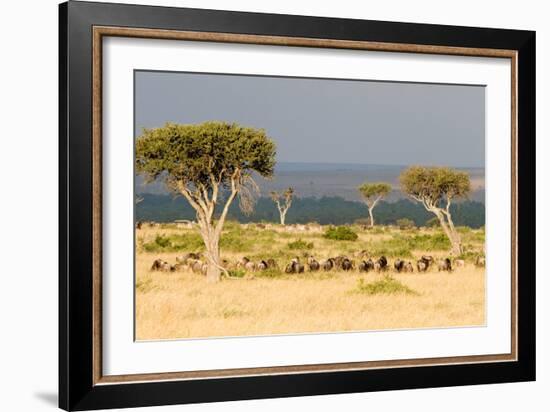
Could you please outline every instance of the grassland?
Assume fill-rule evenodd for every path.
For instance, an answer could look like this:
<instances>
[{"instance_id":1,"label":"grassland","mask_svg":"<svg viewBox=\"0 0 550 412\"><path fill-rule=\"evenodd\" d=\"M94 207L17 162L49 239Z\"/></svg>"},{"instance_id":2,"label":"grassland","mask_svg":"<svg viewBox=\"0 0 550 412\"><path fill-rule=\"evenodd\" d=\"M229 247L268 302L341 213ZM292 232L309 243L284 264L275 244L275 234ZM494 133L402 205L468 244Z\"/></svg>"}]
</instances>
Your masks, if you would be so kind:
<instances>
[{"instance_id":1,"label":"grassland","mask_svg":"<svg viewBox=\"0 0 550 412\"><path fill-rule=\"evenodd\" d=\"M255 272L238 279L226 279L216 284L207 283L203 276L190 271L160 272L150 270L152 262L159 257L174 264L177 255L202 249L201 239L193 229L179 228L174 225L145 225L135 233L137 239L136 268L136 325L137 339L167 339L199 337L327 332L411 328L424 328L481 325L485 323L485 270L474 267L473 259L484 250L484 230L460 229L465 248L466 265L449 273L433 269L427 273L395 273L392 269L385 274L333 271L287 275L279 271ZM366 250L374 257L385 254L391 262L398 257L412 261L424 254L440 257L448 257L448 241L439 230L426 228L402 230L394 227L379 227L369 230L356 226L350 228L358 234L357 240L334 240L324 237L327 227L315 226L306 231L286 229L276 226L266 227L228 222L221 240L222 257L233 263L245 255L253 260L275 258L282 268L292 257L310 254L319 259Z\"/></svg>"}]
</instances>

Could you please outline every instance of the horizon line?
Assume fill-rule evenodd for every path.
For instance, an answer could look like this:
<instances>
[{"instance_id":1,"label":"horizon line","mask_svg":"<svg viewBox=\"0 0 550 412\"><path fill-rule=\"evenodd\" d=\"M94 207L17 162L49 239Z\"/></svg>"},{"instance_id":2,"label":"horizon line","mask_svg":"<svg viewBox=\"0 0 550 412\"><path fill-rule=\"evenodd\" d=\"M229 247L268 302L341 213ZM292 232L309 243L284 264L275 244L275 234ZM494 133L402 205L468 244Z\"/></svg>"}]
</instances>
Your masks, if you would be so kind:
<instances>
[{"instance_id":1,"label":"horizon line","mask_svg":"<svg viewBox=\"0 0 550 412\"><path fill-rule=\"evenodd\" d=\"M449 167L458 168L481 169L485 169L485 165L481 166L449 165L424 165L417 163L404 164L386 163L359 163L355 162L345 163L339 162L307 161L302 161L285 160L281 161L277 161L276 165L279 164L287 164L291 163L300 164L309 164L313 165L317 164L340 165L345 165L368 166L383 166L406 167L416 166L437 167Z\"/></svg>"}]
</instances>

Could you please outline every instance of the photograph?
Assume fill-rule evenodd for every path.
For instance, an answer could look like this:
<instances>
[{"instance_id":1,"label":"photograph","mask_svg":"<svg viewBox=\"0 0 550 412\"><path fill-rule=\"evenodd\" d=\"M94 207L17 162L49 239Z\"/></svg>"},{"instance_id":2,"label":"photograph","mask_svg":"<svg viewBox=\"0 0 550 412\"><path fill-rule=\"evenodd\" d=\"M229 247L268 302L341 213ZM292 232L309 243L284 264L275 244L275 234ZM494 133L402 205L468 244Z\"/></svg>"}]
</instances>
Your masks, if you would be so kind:
<instances>
[{"instance_id":1,"label":"photograph","mask_svg":"<svg viewBox=\"0 0 550 412\"><path fill-rule=\"evenodd\" d=\"M136 69L133 74L134 100L135 340L139 341L175 339L355 332L408 329L486 326L485 225L486 85L407 82L338 78L325 78L145 70Z\"/></svg>"}]
</instances>

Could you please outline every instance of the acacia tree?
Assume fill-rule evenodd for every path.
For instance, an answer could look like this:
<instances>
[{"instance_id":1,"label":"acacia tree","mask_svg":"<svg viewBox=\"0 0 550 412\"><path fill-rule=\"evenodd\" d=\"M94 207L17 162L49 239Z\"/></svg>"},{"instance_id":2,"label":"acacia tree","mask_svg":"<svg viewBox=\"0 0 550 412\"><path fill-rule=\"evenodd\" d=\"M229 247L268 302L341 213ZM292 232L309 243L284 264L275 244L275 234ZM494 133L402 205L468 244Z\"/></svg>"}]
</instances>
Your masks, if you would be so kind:
<instances>
[{"instance_id":1,"label":"acacia tree","mask_svg":"<svg viewBox=\"0 0 550 412\"><path fill-rule=\"evenodd\" d=\"M291 206L294 194L294 189L290 187L283 192L279 192L273 191L270 193L272 200L276 203L280 216L280 221L281 225L285 225L286 214Z\"/></svg>"},{"instance_id":2,"label":"acacia tree","mask_svg":"<svg viewBox=\"0 0 550 412\"><path fill-rule=\"evenodd\" d=\"M357 188L361 195L368 208L370 220L370 227L374 227L374 223L373 210L379 201L386 196L391 192L391 185L387 183L382 182L372 183L368 183L366 182Z\"/></svg>"},{"instance_id":3,"label":"acacia tree","mask_svg":"<svg viewBox=\"0 0 550 412\"><path fill-rule=\"evenodd\" d=\"M199 230L205 245L208 266L207 281L215 282L220 279L221 271L226 271L221 265L219 245L222 229L232 202L237 196L242 210L249 213L253 210L255 198L258 188L252 177L253 172L265 177L272 177L275 161L275 144L263 130L217 121L211 121L199 124L181 124L167 123L163 128L145 129L136 142L136 166L137 172L144 175L147 183L159 179L163 180L169 190L184 197L195 210Z\"/></svg>"},{"instance_id":4,"label":"acacia tree","mask_svg":"<svg viewBox=\"0 0 550 412\"><path fill-rule=\"evenodd\" d=\"M452 201L457 198L467 197L471 189L470 180L468 173L444 167L429 167L413 166L403 171L400 176L402 191L418 202L422 203L426 210L434 214L438 220L444 232L450 240L452 247L452 253L458 255L462 253L462 245L460 236L455 227L452 218L450 208Z\"/></svg>"}]
</instances>

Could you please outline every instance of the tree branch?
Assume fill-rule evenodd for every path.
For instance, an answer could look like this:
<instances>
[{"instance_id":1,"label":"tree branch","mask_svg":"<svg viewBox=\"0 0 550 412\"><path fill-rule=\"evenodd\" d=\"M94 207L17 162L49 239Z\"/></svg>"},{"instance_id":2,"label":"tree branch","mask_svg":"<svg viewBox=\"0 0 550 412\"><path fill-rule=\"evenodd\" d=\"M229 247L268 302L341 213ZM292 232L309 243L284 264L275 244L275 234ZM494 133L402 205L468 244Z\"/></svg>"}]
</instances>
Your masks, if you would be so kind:
<instances>
[{"instance_id":1,"label":"tree branch","mask_svg":"<svg viewBox=\"0 0 550 412\"><path fill-rule=\"evenodd\" d=\"M187 187L186 188L182 181L177 181L176 185L179 191L188 201L194 209L198 212L199 210L203 210L201 206L194 200L194 197Z\"/></svg>"},{"instance_id":2,"label":"tree branch","mask_svg":"<svg viewBox=\"0 0 550 412\"><path fill-rule=\"evenodd\" d=\"M285 203L284 211L285 215L286 213L289 209L291 206L292 202L292 198L289 198Z\"/></svg>"},{"instance_id":3,"label":"tree branch","mask_svg":"<svg viewBox=\"0 0 550 412\"><path fill-rule=\"evenodd\" d=\"M215 234L219 236L230 206L232 202L235 198L238 193L239 189L240 181L240 169L236 169L234 173L232 174L231 179L231 192L225 204L219 219L216 225Z\"/></svg>"}]
</instances>

